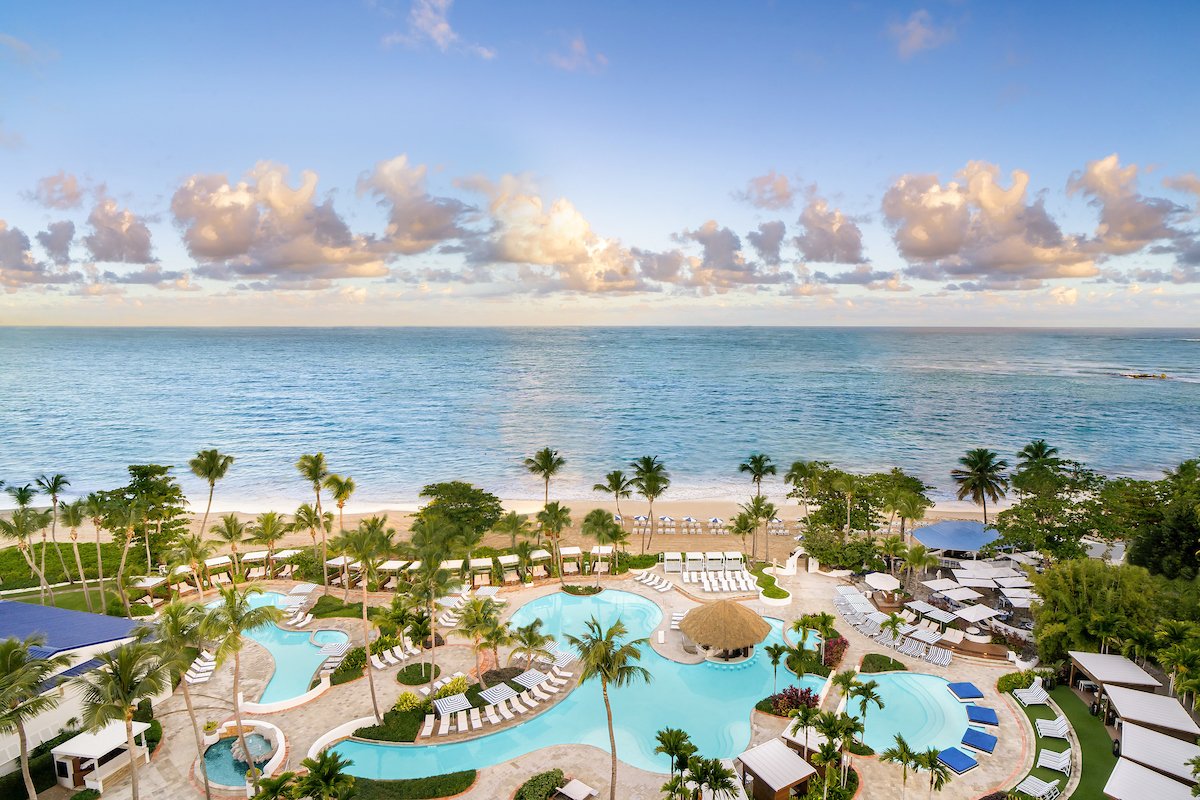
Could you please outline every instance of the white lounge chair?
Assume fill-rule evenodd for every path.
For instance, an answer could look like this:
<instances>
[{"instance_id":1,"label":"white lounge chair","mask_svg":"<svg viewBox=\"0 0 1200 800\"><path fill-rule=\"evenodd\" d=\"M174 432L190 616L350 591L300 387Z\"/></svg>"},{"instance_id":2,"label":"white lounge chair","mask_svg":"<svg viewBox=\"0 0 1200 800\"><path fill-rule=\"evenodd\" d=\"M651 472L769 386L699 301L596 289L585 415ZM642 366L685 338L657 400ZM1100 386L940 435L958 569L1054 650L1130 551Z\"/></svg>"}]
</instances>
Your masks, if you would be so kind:
<instances>
[{"instance_id":1,"label":"white lounge chair","mask_svg":"<svg viewBox=\"0 0 1200 800\"><path fill-rule=\"evenodd\" d=\"M440 718L437 733L438 736L443 736L449 734L451 719L449 715L445 715Z\"/></svg>"},{"instance_id":2,"label":"white lounge chair","mask_svg":"<svg viewBox=\"0 0 1200 800\"><path fill-rule=\"evenodd\" d=\"M505 721L514 719L514 715L505 702L501 701L494 706L498 711L500 715Z\"/></svg>"},{"instance_id":3,"label":"white lounge chair","mask_svg":"<svg viewBox=\"0 0 1200 800\"><path fill-rule=\"evenodd\" d=\"M1059 717L1054 720L1047 720L1041 719L1035 720L1035 723L1038 735L1047 738L1056 738L1067 739L1070 727L1068 722L1064 717Z\"/></svg>"},{"instance_id":4,"label":"white lounge chair","mask_svg":"<svg viewBox=\"0 0 1200 800\"><path fill-rule=\"evenodd\" d=\"M398 664L402 663L407 660L408 655L400 646L396 646L386 652L393 663Z\"/></svg>"},{"instance_id":5,"label":"white lounge chair","mask_svg":"<svg viewBox=\"0 0 1200 800\"><path fill-rule=\"evenodd\" d=\"M462 733L469 731L469 726L467 712L465 711L460 711L455 714L455 732Z\"/></svg>"},{"instance_id":6,"label":"white lounge chair","mask_svg":"<svg viewBox=\"0 0 1200 800\"><path fill-rule=\"evenodd\" d=\"M1054 800L1059 797L1060 793L1058 786L1059 780L1046 782L1030 775L1016 787L1016 791L1028 795L1036 800Z\"/></svg>"},{"instance_id":7,"label":"white lounge chair","mask_svg":"<svg viewBox=\"0 0 1200 800\"><path fill-rule=\"evenodd\" d=\"M382 659L377 655L372 654L369 658L371 665L377 670L382 670L386 669L388 665L384 663Z\"/></svg>"},{"instance_id":8,"label":"white lounge chair","mask_svg":"<svg viewBox=\"0 0 1200 800\"><path fill-rule=\"evenodd\" d=\"M427 714L424 719L424 725L421 733L421 737L429 737L433 730L436 720L435 714Z\"/></svg>"},{"instance_id":9,"label":"white lounge chair","mask_svg":"<svg viewBox=\"0 0 1200 800\"><path fill-rule=\"evenodd\" d=\"M529 692L540 701L549 701L552 699L550 695L543 691L541 685L537 685L530 688Z\"/></svg>"},{"instance_id":10,"label":"white lounge chair","mask_svg":"<svg viewBox=\"0 0 1200 800\"><path fill-rule=\"evenodd\" d=\"M549 679L541 684L539 688L543 688L544 691L552 695L561 692L561 687Z\"/></svg>"},{"instance_id":11,"label":"white lounge chair","mask_svg":"<svg viewBox=\"0 0 1200 800\"><path fill-rule=\"evenodd\" d=\"M1062 752L1056 752L1044 749L1038 754L1037 765L1039 767L1061 772L1069 776L1071 772L1072 756L1070 748Z\"/></svg>"},{"instance_id":12,"label":"white lounge chair","mask_svg":"<svg viewBox=\"0 0 1200 800\"><path fill-rule=\"evenodd\" d=\"M496 705L487 705L484 709L484 713L488 721L493 725L500 724L501 720L496 711L497 707Z\"/></svg>"},{"instance_id":13,"label":"white lounge chair","mask_svg":"<svg viewBox=\"0 0 1200 800\"><path fill-rule=\"evenodd\" d=\"M560 669L557 665L551 668L552 675L553 673L556 676L565 680L569 679L573 677L573 673L572 672Z\"/></svg>"},{"instance_id":14,"label":"white lounge chair","mask_svg":"<svg viewBox=\"0 0 1200 800\"><path fill-rule=\"evenodd\" d=\"M508 698L508 702L516 714L524 714L528 709L519 701L520 695Z\"/></svg>"},{"instance_id":15,"label":"white lounge chair","mask_svg":"<svg viewBox=\"0 0 1200 800\"><path fill-rule=\"evenodd\" d=\"M401 662L400 660L395 658L390 650L382 651L379 654L380 659L388 666L393 666Z\"/></svg>"},{"instance_id":16,"label":"white lounge chair","mask_svg":"<svg viewBox=\"0 0 1200 800\"><path fill-rule=\"evenodd\" d=\"M475 730L481 729L484 726L481 718L479 708L472 708L469 713L471 728Z\"/></svg>"},{"instance_id":17,"label":"white lounge chair","mask_svg":"<svg viewBox=\"0 0 1200 800\"><path fill-rule=\"evenodd\" d=\"M517 696L525 706L530 709L534 708L540 704L540 702L536 697L532 695L530 690L527 691Z\"/></svg>"}]
</instances>

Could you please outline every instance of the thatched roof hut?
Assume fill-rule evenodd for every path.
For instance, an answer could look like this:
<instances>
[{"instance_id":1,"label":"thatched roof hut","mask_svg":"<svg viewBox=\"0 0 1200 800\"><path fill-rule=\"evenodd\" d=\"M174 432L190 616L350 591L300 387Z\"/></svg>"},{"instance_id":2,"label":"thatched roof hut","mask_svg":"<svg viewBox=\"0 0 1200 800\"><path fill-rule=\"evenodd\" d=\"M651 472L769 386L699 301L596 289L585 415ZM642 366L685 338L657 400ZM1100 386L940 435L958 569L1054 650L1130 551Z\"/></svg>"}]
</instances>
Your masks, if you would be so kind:
<instances>
[{"instance_id":1,"label":"thatched roof hut","mask_svg":"<svg viewBox=\"0 0 1200 800\"><path fill-rule=\"evenodd\" d=\"M763 641L771 630L770 625L755 612L732 600L720 600L692 609L680 623L680 629L696 644L717 650L732 651L751 647Z\"/></svg>"}]
</instances>

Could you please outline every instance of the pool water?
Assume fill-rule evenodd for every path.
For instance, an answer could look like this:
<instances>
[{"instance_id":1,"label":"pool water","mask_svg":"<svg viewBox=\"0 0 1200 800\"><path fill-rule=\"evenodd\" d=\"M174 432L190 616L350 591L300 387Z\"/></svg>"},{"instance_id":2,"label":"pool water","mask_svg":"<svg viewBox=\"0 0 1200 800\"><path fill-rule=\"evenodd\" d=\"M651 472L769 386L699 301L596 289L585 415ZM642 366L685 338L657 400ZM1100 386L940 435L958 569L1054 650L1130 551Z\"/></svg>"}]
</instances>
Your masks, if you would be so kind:
<instances>
[{"instance_id":1,"label":"pool water","mask_svg":"<svg viewBox=\"0 0 1200 800\"><path fill-rule=\"evenodd\" d=\"M209 781L227 786L242 786L246 783L245 774L249 767L247 763L233 759L231 751L237 737L229 737L220 739L205 751L205 765ZM247 749L250 753L266 755L271 749L270 743L263 735L251 733L245 736ZM261 769L269 759L263 758L255 761L257 767Z\"/></svg>"},{"instance_id":2,"label":"pool water","mask_svg":"<svg viewBox=\"0 0 1200 800\"><path fill-rule=\"evenodd\" d=\"M879 683L877 691L884 703L882 710L873 704L867 708L864 741L877 752L893 746L895 734L901 734L912 749L922 752L929 748L941 749L959 745L969 723L965 708L947 689L948 682L938 676L918 673L896 672L861 676L864 681L869 678ZM856 700L851 700L845 712L861 719L860 708Z\"/></svg>"},{"instance_id":3,"label":"pool water","mask_svg":"<svg viewBox=\"0 0 1200 800\"><path fill-rule=\"evenodd\" d=\"M669 772L669 759L654 752L656 731L668 726L685 730L705 758L731 758L746 748L751 736L750 714L754 704L772 691L772 666L760 650L763 645L782 642L781 621L768 619L772 630L751 661L735 665L682 665L660 656L646 643L639 663L652 673L653 681L610 690L619 759L631 765L657 773ZM465 742L416 746L393 745L345 740L332 749L354 762L349 771L359 777L392 779L422 777L494 765L554 744L584 743L609 751L608 734L599 681L592 681L578 687L549 710L521 724ZM564 633L582 634L586 622L594 615L605 628L620 617L629 630L629 638L647 638L661 622L662 612L655 603L632 593L610 590L586 598L558 593L530 602L512 616L514 627L542 618L545 630L565 642ZM778 671L778 689L792 684L820 692L825 679L811 674L798 678L781 665Z\"/></svg>"},{"instance_id":4,"label":"pool water","mask_svg":"<svg viewBox=\"0 0 1200 800\"><path fill-rule=\"evenodd\" d=\"M307 692L317 669L328 657L320 652L322 645L346 642L350 639L346 633L336 630L286 630L270 623L248 632L248 636L268 650L274 661L274 671L257 702L263 704L272 703L295 698ZM254 607L278 604L284 596L273 591L249 596L249 603Z\"/></svg>"}]
</instances>

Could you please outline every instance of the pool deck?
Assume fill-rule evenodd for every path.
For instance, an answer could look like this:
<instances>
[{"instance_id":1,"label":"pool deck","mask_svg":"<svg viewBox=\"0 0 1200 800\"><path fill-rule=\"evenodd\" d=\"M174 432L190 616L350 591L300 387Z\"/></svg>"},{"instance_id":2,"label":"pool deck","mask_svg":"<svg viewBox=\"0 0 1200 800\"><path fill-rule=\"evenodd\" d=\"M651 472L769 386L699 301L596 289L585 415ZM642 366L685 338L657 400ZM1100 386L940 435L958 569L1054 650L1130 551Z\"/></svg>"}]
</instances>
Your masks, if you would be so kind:
<instances>
[{"instance_id":1,"label":"pool deck","mask_svg":"<svg viewBox=\"0 0 1200 800\"><path fill-rule=\"evenodd\" d=\"M837 627L850 643L842 666L858 665L868 652L886 652L912 670L975 683L986 695L981 704L995 708L1000 716L999 745L992 756L978 756L979 766L963 776L956 776L938 796L951 800L975 798L994 790L1011 788L1028 772L1034 753L1032 728L1011 698L998 696L994 682L1013 668L1009 664L956 657L949 668L939 668L883 648L839 620ZM556 745L480 771L476 784L460 797L466 800L491 800L510 796L523 781L551 763L600 790L609 785L609 754L587 745ZM372 714L366 677L333 688L308 703L287 711L259 716L281 727L287 739L286 769L296 769L313 742L339 723ZM191 772L196 754L181 690L159 705L158 714L167 734L162 745L139 775L143 797L164 796L189 784L200 797L203 789ZM663 656L684 663L697 663L702 657L684 652L680 632L670 630L671 613L695 608L699 601L676 590L661 594L633 580L632 576L602 577L603 587L631 592L655 601L663 610L663 620L650 637L650 645ZM775 606L748 599L747 606L764 616L782 618L787 624L804 613L833 612L833 588L842 581L822 575L802 573L794 576L778 576L780 584L794 595L790 606ZM227 718L232 712L232 667L223 665L209 683L194 687L193 700L199 720ZM873 757L853 757L853 764L864 778L858 800L890 800L897 796L902 771ZM630 800L659 800L665 776L618 763L619 795ZM247 698L256 698L274 666L266 650L250 640L242 653L243 688ZM456 671L473 674L476 662L469 646L452 642L437 649L437 661L444 675ZM504 588L505 618L529 601L558 591L558 581L545 581L535 586ZM394 681L395 667L375 674L380 711L390 708L405 687ZM752 712L752 746L780 735L787 721ZM358 619L336 618L317 621L311 626L346 630L355 646L362 643ZM106 789L105 797L122 799L130 796L128 777ZM839 691L831 689L822 707L835 711L841 700ZM370 595L372 605L390 603L391 593ZM909 775L915 793L923 790L922 775ZM292 582L271 582L262 588L288 590ZM664 644L658 644L658 630L665 631ZM479 735L490 733L495 726L485 725Z\"/></svg>"}]
</instances>

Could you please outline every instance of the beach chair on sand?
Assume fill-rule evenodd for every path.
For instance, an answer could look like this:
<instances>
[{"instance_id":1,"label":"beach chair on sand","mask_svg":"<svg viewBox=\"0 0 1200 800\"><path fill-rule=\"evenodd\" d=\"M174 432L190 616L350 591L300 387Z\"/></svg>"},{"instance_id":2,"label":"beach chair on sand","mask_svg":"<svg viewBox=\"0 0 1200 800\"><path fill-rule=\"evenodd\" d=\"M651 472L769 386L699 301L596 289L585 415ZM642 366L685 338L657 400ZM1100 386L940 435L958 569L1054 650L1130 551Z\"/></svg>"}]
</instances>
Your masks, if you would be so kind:
<instances>
[{"instance_id":1,"label":"beach chair on sand","mask_svg":"<svg viewBox=\"0 0 1200 800\"><path fill-rule=\"evenodd\" d=\"M435 714L427 714L424 719L424 725L421 733L421 737L429 737L432 733L436 720Z\"/></svg>"},{"instance_id":2,"label":"beach chair on sand","mask_svg":"<svg viewBox=\"0 0 1200 800\"><path fill-rule=\"evenodd\" d=\"M1016 787L1016 791L1027 795L1037 800L1056 800L1060 794L1058 786L1059 780L1046 782L1030 775Z\"/></svg>"}]
</instances>

